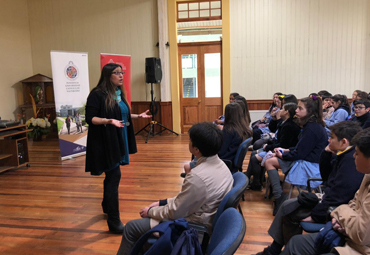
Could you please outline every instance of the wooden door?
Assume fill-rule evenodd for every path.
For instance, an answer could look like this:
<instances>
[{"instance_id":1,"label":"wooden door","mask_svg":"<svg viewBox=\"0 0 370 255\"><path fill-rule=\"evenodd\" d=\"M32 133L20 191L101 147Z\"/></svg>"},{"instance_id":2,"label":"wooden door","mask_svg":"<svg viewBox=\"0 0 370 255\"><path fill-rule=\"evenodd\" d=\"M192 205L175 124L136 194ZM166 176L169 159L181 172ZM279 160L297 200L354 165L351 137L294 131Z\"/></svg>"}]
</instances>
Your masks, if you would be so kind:
<instances>
[{"instance_id":1,"label":"wooden door","mask_svg":"<svg viewBox=\"0 0 370 255\"><path fill-rule=\"evenodd\" d=\"M178 44L179 60L179 72L181 119L181 130L183 134L195 123L203 121L214 121L218 116L222 115L222 77L221 42L208 42L210 43L182 44Z\"/></svg>"}]
</instances>

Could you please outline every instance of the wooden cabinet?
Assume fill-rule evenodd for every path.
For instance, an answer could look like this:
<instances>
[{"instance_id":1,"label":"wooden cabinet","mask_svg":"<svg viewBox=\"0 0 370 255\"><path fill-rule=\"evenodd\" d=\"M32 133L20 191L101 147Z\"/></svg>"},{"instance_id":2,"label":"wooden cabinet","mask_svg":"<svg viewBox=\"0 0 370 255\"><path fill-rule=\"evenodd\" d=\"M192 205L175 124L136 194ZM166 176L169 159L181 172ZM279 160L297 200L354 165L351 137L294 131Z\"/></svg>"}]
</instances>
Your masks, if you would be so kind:
<instances>
[{"instance_id":1,"label":"wooden cabinet","mask_svg":"<svg viewBox=\"0 0 370 255\"><path fill-rule=\"evenodd\" d=\"M4 128L0 129L0 173L7 170L24 166L29 166L28 162L29 162L28 142L27 135L28 129L27 131L26 125L13 126L15 127Z\"/></svg>"}]
</instances>

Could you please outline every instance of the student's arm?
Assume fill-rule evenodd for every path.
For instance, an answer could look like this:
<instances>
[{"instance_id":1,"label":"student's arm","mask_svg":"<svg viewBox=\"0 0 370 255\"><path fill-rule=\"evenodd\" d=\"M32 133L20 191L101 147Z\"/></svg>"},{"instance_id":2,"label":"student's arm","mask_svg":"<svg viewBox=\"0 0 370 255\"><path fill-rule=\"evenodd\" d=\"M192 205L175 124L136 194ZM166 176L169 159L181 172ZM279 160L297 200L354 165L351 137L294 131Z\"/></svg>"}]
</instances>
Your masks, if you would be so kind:
<instances>
[{"instance_id":1,"label":"student's arm","mask_svg":"<svg viewBox=\"0 0 370 255\"><path fill-rule=\"evenodd\" d=\"M332 170L333 165L332 162L336 156L334 156L332 152L328 151L327 150L328 146L327 146L320 156L319 166L320 170L320 174L323 180L324 181L328 180L328 178Z\"/></svg>"},{"instance_id":2,"label":"student's arm","mask_svg":"<svg viewBox=\"0 0 370 255\"><path fill-rule=\"evenodd\" d=\"M148 217L153 218L159 220L166 219L170 219L172 220L186 217L196 212L205 204L206 200L206 188L204 183L198 176L194 175L190 173L186 175L181 191L175 198L166 200L168 202L165 206L155 207L151 208L148 213Z\"/></svg>"}]
</instances>

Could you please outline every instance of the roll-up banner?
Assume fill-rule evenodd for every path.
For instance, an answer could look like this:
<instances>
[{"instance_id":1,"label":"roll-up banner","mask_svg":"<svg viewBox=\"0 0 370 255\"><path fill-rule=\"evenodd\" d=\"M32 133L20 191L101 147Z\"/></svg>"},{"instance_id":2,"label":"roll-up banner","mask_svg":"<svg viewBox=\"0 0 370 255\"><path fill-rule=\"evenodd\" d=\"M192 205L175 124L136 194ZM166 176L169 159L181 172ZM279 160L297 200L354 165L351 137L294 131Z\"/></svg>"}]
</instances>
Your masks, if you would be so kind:
<instances>
[{"instance_id":1,"label":"roll-up banner","mask_svg":"<svg viewBox=\"0 0 370 255\"><path fill-rule=\"evenodd\" d=\"M51 58L53 81L57 125L58 129L59 141L62 160L86 154L87 126L85 119L85 106L89 91L88 54L83 52L73 52L51 51Z\"/></svg>"},{"instance_id":2,"label":"roll-up banner","mask_svg":"<svg viewBox=\"0 0 370 255\"><path fill-rule=\"evenodd\" d=\"M102 70L103 66L109 63L114 63L118 64L122 66L124 86L126 90L126 97L129 104L130 106L131 104L131 56L127 55L112 54L106 53L102 53L100 54L101 64L101 68Z\"/></svg>"}]
</instances>

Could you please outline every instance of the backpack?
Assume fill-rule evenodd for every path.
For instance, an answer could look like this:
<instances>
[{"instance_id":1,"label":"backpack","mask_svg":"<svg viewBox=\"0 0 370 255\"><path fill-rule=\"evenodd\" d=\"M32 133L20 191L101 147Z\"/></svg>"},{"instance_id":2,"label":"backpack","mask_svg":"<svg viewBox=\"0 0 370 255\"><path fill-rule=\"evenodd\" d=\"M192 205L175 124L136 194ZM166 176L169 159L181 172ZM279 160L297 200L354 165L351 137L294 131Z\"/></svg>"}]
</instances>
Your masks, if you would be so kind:
<instances>
[{"instance_id":1,"label":"backpack","mask_svg":"<svg viewBox=\"0 0 370 255\"><path fill-rule=\"evenodd\" d=\"M187 230L183 231L181 235L177 241L171 253L171 255L203 255L202 251L198 237L198 231L192 228Z\"/></svg>"},{"instance_id":2,"label":"backpack","mask_svg":"<svg viewBox=\"0 0 370 255\"><path fill-rule=\"evenodd\" d=\"M135 255L139 254L146 243L153 233L157 232L160 236L158 240L143 254L148 255L159 255L157 254L166 255L170 255L176 242L184 230L188 230L188 223L185 219L181 218L173 221L166 221L156 226L141 236L139 240L135 244L133 248L130 253L130 255Z\"/></svg>"}]
</instances>

